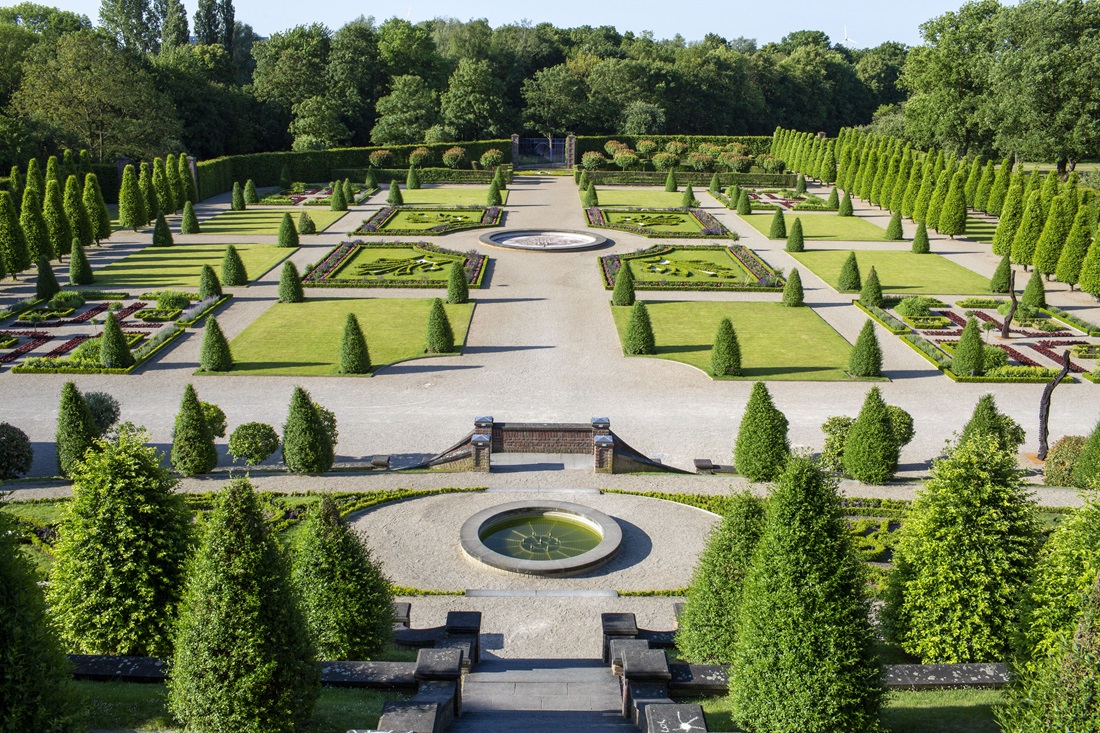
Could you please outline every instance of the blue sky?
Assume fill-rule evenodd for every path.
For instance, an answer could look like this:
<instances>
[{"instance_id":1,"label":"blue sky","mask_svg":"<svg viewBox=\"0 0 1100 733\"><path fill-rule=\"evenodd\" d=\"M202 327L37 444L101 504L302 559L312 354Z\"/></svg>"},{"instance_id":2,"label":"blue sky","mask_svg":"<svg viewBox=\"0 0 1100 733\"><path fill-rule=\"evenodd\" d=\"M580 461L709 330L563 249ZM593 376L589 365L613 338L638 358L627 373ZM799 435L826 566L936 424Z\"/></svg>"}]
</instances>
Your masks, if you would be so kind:
<instances>
[{"instance_id":1,"label":"blue sky","mask_svg":"<svg viewBox=\"0 0 1100 733\"><path fill-rule=\"evenodd\" d=\"M238 19L251 24L258 33L265 35L303 23L321 22L334 29L359 15L374 15L378 21L396 15L416 22L440 16L456 17L463 20L485 17L493 27L527 18L535 23L550 22L560 27L583 25L613 25L621 31L651 31L660 39L680 34L688 40L699 40L710 31L731 39L743 35L763 43L776 40L793 30L809 29L822 30L838 43L844 38L844 26L857 47L870 47L891 39L911 45L919 44L919 25L926 20L959 7L963 0L931 0L919 3L860 0L845 2L795 0L694 2L685 5L667 0L638 0L634 2L594 2L590 0L551 0L541 3L488 0L466 3L441 0L392 0L382 3L359 3L342 0L306 4L296 0L234 0ZM41 3L83 13L97 23L99 0L36 0ZM198 0L184 0L192 17ZM14 0L0 0L0 5L14 5Z\"/></svg>"}]
</instances>

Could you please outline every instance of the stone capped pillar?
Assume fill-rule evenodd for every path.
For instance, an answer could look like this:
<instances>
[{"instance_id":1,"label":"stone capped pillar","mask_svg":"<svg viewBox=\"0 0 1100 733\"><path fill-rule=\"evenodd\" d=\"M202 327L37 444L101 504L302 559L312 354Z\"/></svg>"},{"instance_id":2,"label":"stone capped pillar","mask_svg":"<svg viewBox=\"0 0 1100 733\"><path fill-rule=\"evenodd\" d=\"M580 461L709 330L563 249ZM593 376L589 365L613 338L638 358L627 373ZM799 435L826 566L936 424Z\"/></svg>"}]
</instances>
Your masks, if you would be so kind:
<instances>
[{"instance_id":1,"label":"stone capped pillar","mask_svg":"<svg viewBox=\"0 0 1100 733\"><path fill-rule=\"evenodd\" d=\"M512 157L511 155L513 168L517 168L520 157L520 136L514 133L511 135Z\"/></svg>"}]
</instances>

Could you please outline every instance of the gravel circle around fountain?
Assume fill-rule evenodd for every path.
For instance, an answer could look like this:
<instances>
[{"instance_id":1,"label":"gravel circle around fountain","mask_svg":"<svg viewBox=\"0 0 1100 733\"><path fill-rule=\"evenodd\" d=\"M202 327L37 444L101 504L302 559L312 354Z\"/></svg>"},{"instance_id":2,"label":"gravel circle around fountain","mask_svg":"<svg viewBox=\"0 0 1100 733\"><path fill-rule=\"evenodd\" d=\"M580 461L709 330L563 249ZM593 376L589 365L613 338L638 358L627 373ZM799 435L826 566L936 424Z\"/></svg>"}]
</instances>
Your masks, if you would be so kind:
<instances>
[{"instance_id":1,"label":"gravel circle around fountain","mask_svg":"<svg viewBox=\"0 0 1100 733\"><path fill-rule=\"evenodd\" d=\"M683 504L632 495L571 492L519 492L489 491L428 496L381 506L349 517L353 527L359 531L392 584L426 590L526 590L647 591L686 588L710 530L720 519L715 515ZM561 500L590 507L615 518L622 530L622 546L614 559L594 571L569 578L549 578L508 573L479 564L465 555L460 544L460 530L469 517L486 509L512 501Z\"/></svg>"}]
</instances>

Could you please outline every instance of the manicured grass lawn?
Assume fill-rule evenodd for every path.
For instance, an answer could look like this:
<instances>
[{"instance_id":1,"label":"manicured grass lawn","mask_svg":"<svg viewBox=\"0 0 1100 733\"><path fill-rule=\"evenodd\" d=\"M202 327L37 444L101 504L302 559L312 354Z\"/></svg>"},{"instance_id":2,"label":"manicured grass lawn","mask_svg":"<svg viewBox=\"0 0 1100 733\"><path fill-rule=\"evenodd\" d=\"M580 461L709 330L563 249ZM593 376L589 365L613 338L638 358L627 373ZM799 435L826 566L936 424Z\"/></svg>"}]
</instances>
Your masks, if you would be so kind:
<instances>
[{"instance_id":1,"label":"manicured grass lawn","mask_svg":"<svg viewBox=\"0 0 1100 733\"><path fill-rule=\"evenodd\" d=\"M649 231L674 235L678 233L694 234L702 231L702 227L697 219L688 213L655 211L611 211L604 209L603 214L606 223L612 227L618 226L641 227Z\"/></svg>"},{"instance_id":2,"label":"manicured grass lawn","mask_svg":"<svg viewBox=\"0 0 1100 733\"><path fill-rule=\"evenodd\" d=\"M210 264L218 274L227 244L204 244L200 245L178 245L163 248L150 246L94 272L95 282L91 287L98 289L113 289L152 290L164 288L193 288L198 287L202 266ZM254 281L297 250L294 248L283 248L270 244L236 244L235 247L240 255L250 279Z\"/></svg>"},{"instance_id":3,"label":"manicured grass lawn","mask_svg":"<svg viewBox=\"0 0 1100 733\"><path fill-rule=\"evenodd\" d=\"M833 213L784 213L788 232L796 217L801 220L805 239L841 241L882 241L885 237L885 230L859 217L841 217ZM774 212L745 215L741 217L762 234L768 235Z\"/></svg>"},{"instance_id":4,"label":"manicured grass lawn","mask_svg":"<svg viewBox=\"0 0 1100 733\"><path fill-rule=\"evenodd\" d=\"M460 206L485 206L489 189L488 185L482 186L450 186L426 185L419 189L409 190L402 185L401 192L405 205ZM500 191L503 202L507 204L508 190ZM384 201L389 191L384 189L378 201Z\"/></svg>"},{"instance_id":5,"label":"manicured grass lawn","mask_svg":"<svg viewBox=\"0 0 1100 733\"><path fill-rule=\"evenodd\" d=\"M644 189L600 187L598 185L597 189L600 206L629 206L649 208L675 208L681 206L682 189L678 192L666 192L661 188L648 188ZM698 190L695 197L698 198Z\"/></svg>"},{"instance_id":6,"label":"manicured grass lawn","mask_svg":"<svg viewBox=\"0 0 1100 733\"><path fill-rule=\"evenodd\" d=\"M399 280L403 281L424 279L434 281L445 282L449 279L451 265L457 258L437 253L424 252L408 247L377 248L372 247L360 247L337 272L333 280L358 280L368 277L382 277L388 280Z\"/></svg>"},{"instance_id":7,"label":"manicured grass lawn","mask_svg":"<svg viewBox=\"0 0 1100 733\"><path fill-rule=\"evenodd\" d=\"M857 251L857 255L861 276L866 277L871 267L875 267L884 291L908 294L989 294L991 281L938 255L932 254L919 255L904 251ZM797 260L827 282L834 288L838 287L839 273L850 250L809 250L799 253L791 253Z\"/></svg>"},{"instance_id":8,"label":"manicured grass lawn","mask_svg":"<svg viewBox=\"0 0 1100 733\"><path fill-rule=\"evenodd\" d=\"M308 297L305 302L296 304L275 304L230 343L236 365L232 374L311 376L338 374L340 345L347 312L355 313L363 330L372 362L376 367L418 357L424 355L427 319L431 303L430 298L329 299ZM456 346L463 343L474 308L473 304L445 305L454 332Z\"/></svg>"},{"instance_id":9,"label":"manicured grass lawn","mask_svg":"<svg viewBox=\"0 0 1100 733\"><path fill-rule=\"evenodd\" d=\"M971 217L967 217L966 224L966 237L975 241L991 244L997 227L997 223Z\"/></svg>"},{"instance_id":10,"label":"manicured grass lawn","mask_svg":"<svg viewBox=\"0 0 1100 733\"><path fill-rule=\"evenodd\" d=\"M288 211L296 224L302 210L307 211L315 223L318 232L322 232L347 214L347 212L335 212L322 207L301 207L294 209L271 209L266 207L262 209L251 209L244 211L228 211L200 222L201 234L273 235L277 235L284 212Z\"/></svg>"},{"instance_id":11,"label":"manicured grass lawn","mask_svg":"<svg viewBox=\"0 0 1100 733\"><path fill-rule=\"evenodd\" d=\"M162 684L142 684L119 682L98 682L81 681L72 683L80 704L81 729L132 730L142 732L176 729L180 726L167 710L167 687ZM376 727L384 701L403 697L397 693L366 689L323 688L311 719L305 729L310 733L341 733L350 729L367 729Z\"/></svg>"},{"instance_id":12,"label":"manicured grass lawn","mask_svg":"<svg viewBox=\"0 0 1100 733\"><path fill-rule=\"evenodd\" d=\"M684 283L720 282L741 283L755 283L756 279L745 272L744 268L724 249L718 250L690 249L674 249L668 252L652 256L632 258L624 261L629 265L633 278L640 283L655 282Z\"/></svg>"},{"instance_id":13,"label":"manicured grass lawn","mask_svg":"<svg viewBox=\"0 0 1100 733\"><path fill-rule=\"evenodd\" d=\"M960 690L894 691L887 695L882 716L885 729L894 733L996 733L1000 730L993 717L993 708L1003 700L1003 692L996 690ZM714 697L697 701L703 707L708 728L712 730L736 730L732 715L731 703L729 697Z\"/></svg>"},{"instance_id":14,"label":"manicured grass lawn","mask_svg":"<svg viewBox=\"0 0 1100 733\"><path fill-rule=\"evenodd\" d=\"M401 210L389 219L379 230L384 231L388 229L401 230L427 230L440 225L467 225L479 223L482 218L481 210L459 211L453 211L425 209L426 210Z\"/></svg>"},{"instance_id":15,"label":"manicured grass lawn","mask_svg":"<svg viewBox=\"0 0 1100 733\"><path fill-rule=\"evenodd\" d=\"M709 372L712 346L721 318L728 317L732 321L741 347L744 379L793 380L845 380L851 346L809 307L788 308L776 303L751 302L667 301L646 301L657 344L656 357L689 364ZM621 340L629 320L631 307L611 307Z\"/></svg>"}]
</instances>

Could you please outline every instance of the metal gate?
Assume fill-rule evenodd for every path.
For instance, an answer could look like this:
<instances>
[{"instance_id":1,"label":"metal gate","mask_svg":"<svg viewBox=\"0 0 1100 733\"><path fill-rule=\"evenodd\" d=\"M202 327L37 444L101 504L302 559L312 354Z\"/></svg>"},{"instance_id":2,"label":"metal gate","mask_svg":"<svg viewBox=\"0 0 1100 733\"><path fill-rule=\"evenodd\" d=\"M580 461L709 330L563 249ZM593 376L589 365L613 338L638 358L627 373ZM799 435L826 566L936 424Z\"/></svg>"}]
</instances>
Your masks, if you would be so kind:
<instances>
[{"instance_id":1,"label":"metal gate","mask_svg":"<svg viewBox=\"0 0 1100 733\"><path fill-rule=\"evenodd\" d=\"M566 138L536 137L538 138L519 138L519 159L513 162L517 168L562 168L568 166L566 152Z\"/></svg>"}]
</instances>

